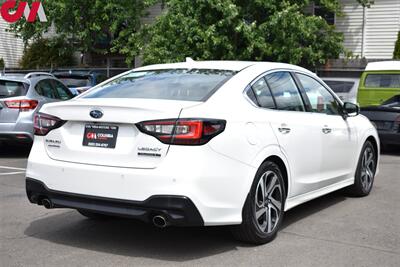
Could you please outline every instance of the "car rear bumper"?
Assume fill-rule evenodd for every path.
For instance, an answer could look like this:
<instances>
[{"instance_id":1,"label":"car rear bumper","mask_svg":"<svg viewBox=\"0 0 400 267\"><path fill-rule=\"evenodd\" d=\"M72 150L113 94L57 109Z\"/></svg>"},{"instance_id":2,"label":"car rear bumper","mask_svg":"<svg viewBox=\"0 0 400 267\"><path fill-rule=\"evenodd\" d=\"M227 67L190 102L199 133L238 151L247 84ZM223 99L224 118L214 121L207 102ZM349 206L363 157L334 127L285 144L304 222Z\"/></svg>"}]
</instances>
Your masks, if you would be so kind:
<instances>
[{"instance_id":1,"label":"car rear bumper","mask_svg":"<svg viewBox=\"0 0 400 267\"><path fill-rule=\"evenodd\" d=\"M52 192L65 192L74 196L89 196L99 199L112 199L137 203L143 203L155 196L183 196L191 201L199 213L206 226L213 225L227 225L240 224L242 220L242 208L247 197L257 169L253 167L219 154L206 145L201 147L175 146L171 147L168 154L158 166L152 169L126 168L75 163L51 159L46 152L43 138L37 137L34 142L28 162L26 177L40 181ZM103 208L99 208L98 212L104 212ZM92 210L99 206L91 206ZM73 208L75 207L70 205L64 205Z\"/></svg>"},{"instance_id":2,"label":"car rear bumper","mask_svg":"<svg viewBox=\"0 0 400 267\"><path fill-rule=\"evenodd\" d=\"M34 138L33 129L33 122L31 121L20 121L16 123L0 123L0 140L5 141L17 141L21 142L25 141L28 142L32 142Z\"/></svg>"},{"instance_id":3,"label":"car rear bumper","mask_svg":"<svg viewBox=\"0 0 400 267\"><path fill-rule=\"evenodd\" d=\"M0 141L11 142L16 142L31 143L33 140L32 134L24 132L5 133L0 132Z\"/></svg>"},{"instance_id":4,"label":"car rear bumper","mask_svg":"<svg viewBox=\"0 0 400 267\"><path fill-rule=\"evenodd\" d=\"M131 201L98 197L68 193L48 189L46 185L38 180L26 178L26 190L28 198L31 203L42 205L42 199L49 199L52 208L68 208L79 209L111 215L138 219L147 222L151 222L154 216L160 215L166 218L168 224L179 226L203 226L204 222L199 212L193 203L189 198L182 196L169 196L165 195L153 196L143 201Z\"/></svg>"}]
</instances>

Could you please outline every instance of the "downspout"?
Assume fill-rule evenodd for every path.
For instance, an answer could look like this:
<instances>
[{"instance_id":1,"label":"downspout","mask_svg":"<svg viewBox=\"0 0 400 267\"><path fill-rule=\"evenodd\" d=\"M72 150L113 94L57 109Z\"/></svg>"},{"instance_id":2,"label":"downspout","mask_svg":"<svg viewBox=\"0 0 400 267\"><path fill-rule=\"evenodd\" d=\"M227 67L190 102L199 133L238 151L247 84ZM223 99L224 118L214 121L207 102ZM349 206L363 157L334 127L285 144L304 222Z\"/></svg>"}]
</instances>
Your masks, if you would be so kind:
<instances>
[{"instance_id":1,"label":"downspout","mask_svg":"<svg viewBox=\"0 0 400 267\"><path fill-rule=\"evenodd\" d=\"M366 35L366 22L367 24L366 17L366 8L363 4L363 14L362 31L362 35L361 52L361 58L364 58L365 56L365 51Z\"/></svg>"}]
</instances>

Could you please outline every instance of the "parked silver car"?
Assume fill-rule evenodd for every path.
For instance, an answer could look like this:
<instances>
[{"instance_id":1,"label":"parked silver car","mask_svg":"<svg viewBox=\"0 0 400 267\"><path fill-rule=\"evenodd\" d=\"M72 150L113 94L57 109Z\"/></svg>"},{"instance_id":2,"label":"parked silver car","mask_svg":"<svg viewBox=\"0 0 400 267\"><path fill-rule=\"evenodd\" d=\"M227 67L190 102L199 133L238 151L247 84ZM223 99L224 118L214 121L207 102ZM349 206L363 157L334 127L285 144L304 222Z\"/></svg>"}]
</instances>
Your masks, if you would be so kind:
<instances>
[{"instance_id":1,"label":"parked silver car","mask_svg":"<svg viewBox=\"0 0 400 267\"><path fill-rule=\"evenodd\" d=\"M75 97L70 91L62 82L55 78L52 74L36 72L25 75L15 74L9 74L0 76L0 142L10 142L14 141L23 142L32 142L33 138L33 125L34 115L41 107L45 103L68 100Z\"/></svg>"},{"instance_id":2,"label":"parked silver car","mask_svg":"<svg viewBox=\"0 0 400 267\"><path fill-rule=\"evenodd\" d=\"M339 97L343 102L346 102L357 103L357 96L360 80L359 78L341 78L331 77L327 77L325 78L321 78Z\"/></svg>"}]
</instances>

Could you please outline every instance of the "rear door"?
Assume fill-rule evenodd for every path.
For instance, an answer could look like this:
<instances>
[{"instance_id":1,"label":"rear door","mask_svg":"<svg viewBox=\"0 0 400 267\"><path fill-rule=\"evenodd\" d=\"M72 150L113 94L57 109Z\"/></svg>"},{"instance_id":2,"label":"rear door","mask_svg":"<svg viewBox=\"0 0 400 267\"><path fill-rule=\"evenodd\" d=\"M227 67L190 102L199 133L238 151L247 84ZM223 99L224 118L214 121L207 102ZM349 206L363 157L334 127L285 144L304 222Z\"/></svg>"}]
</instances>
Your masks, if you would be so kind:
<instances>
[{"instance_id":1,"label":"rear door","mask_svg":"<svg viewBox=\"0 0 400 267\"><path fill-rule=\"evenodd\" d=\"M276 106L277 111L273 116L266 118L270 122L282 150L289 162L290 168L292 188L289 197L293 197L299 195L312 191L319 188L322 152L322 143L319 122L313 118L312 114L306 112L304 101L290 72L284 71L280 71L266 75L265 79L272 93Z\"/></svg>"},{"instance_id":2,"label":"rear door","mask_svg":"<svg viewBox=\"0 0 400 267\"><path fill-rule=\"evenodd\" d=\"M8 108L7 101L15 100L18 99L25 98L29 87L29 85L22 82L15 81L9 80L0 80L0 123L15 123L19 116L20 110L17 108Z\"/></svg>"}]
</instances>

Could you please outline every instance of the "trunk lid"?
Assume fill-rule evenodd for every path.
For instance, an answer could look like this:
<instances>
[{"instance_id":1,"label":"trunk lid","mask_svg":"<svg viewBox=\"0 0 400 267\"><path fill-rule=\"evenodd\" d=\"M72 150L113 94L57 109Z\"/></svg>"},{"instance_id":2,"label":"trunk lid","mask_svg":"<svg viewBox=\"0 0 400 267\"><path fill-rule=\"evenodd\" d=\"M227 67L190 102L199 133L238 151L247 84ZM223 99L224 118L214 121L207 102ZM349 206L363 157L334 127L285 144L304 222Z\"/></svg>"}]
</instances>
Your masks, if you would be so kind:
<instances>
[{"instance_id":1,"label":"trunk lid","mask_svg":"<svg viewBox=\"0 0 400 267\"><path fill-rule=\"evenodd\" d=\"M139 131L134 124L142 121L177 118L183 108L198 105L200 102L141 99L113 99L100 98L96 99L80 99L54 104L44 105L40 112L56 116L63 120L68 121L60 128L52 131L43 138L48 156L55 160L78 163L107 166L133 168L155 168L164 159L168 152L169 145L163 144L155 138ZM111 148L97 147L101 141L91 138L99 138L105 135L111 136L107 144ZM101 111L103 117L96 119L90 116L91 111Z\"/></svg>"}]
</instances>

